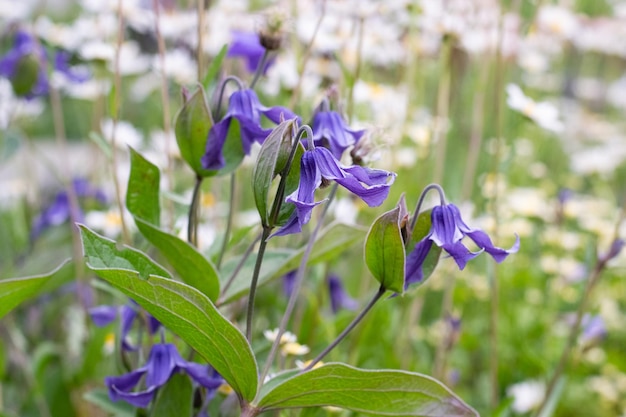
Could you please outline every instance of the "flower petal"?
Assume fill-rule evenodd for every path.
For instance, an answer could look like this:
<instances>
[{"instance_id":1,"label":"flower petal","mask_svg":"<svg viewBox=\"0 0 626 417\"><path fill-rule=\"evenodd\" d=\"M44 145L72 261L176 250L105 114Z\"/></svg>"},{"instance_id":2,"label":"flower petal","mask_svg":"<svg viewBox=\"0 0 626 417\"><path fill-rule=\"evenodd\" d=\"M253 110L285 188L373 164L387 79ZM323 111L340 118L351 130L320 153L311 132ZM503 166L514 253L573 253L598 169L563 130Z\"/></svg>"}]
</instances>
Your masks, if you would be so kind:
<instances>
[{"instance_id":1,"label":"flower petal","mask_svg":"<svg viewBox=\"0 0 626 417\"><path fill-rule=\"evenodd\" d=\"M88 312L92 320L97 327L103 327L111 323L116 319L118 311L118 307L114 306L103 305L95 307L89 309Z\"/></svg>"},{"instance_id":2,"label":"flower petal","mask_svg":"<svg viewBox=\"0 0 626 417\"><path fill-rule=\"evenodd\" d=\"M215 390L220 387L224 380L221 376L208 365L204 365L193 363L187 363L184 368L188 375L199 384L204 387L210 390Z\"/></svg>"},{"instance_id":3,"label":"flower petal","mask_svg":"<svg viewBox=\"0 0 626 417\"><path fill-rule=\"evenodd\" d=\"M460 270L463 270L467 262L472 259L479 255L483 251L476 252L472 252L468 249L460 242L449 244L443 244L442 248L453 257L458 266Z\"/></svg>"},{"instance_id":4,"label":"flower petal","mask_svg":"<svg viewBox=\"0 0 626 417\"><path fill-rule=\"evenodd\" d=\"M492 256L496 262L501 263L510 253L516 253L519 249L520 243L520 239L518 235L516 235L516 240L514 244L511 248L507 250L494 246L491 240L488 235L484 232L480 230L476 230L465 234L474 241L476 245Z\"/></svg>"},{"instance_id":5,"label":"flower petal","mask_svg":"<svg viewBox=\"0 0 626 417\"><path fill-rule=\"evenodd\" d=\"M458 222L462 223L459 212L454 205L448 204L449 205L436 206L432 209L431 216L431 240L440 247L444 247L446 245L452 246L460 241L464 237L458 226Z\"/></svg>"},{"instance_id":6,"label":"flower petal","mask_svg":"<svg viewBox=\"0 0 626 417\"><path fill-rule=\"evenodd\" d=\"M432 246L432 241L427 237L418 242L406 258L405 277L404 289L406 290L409 285L423 281L423 273L422 266Z\"/></svg>"},{"instance_id":7,"label":"flower petal","mask_svg":"<svg viewBox=\"0 0 626 417\"><path fill-rule=\"evenodd\" d=\"M224 119L212 126L209 132L204 156L201 159L202 164L205 169L212 170L217 170L221 168L225 165L225 162L222 151L226 140L231 119L230 117L225 117Z\"/></svg>"},{"instance_id":8,"label":"flower petal","mask_svg":"<svg viewBox=\"0 0 626 417\"><path fill-rule=\"evenodd\" d=\"M150 387L154 386L158 387L164 385L169 379L175 370L178 363L185 363L178 353L175 346L171 344L155 344L152 348L147 362L145 367L147 371L146 376L146 386Z\"/></svg>"}]
</instances>

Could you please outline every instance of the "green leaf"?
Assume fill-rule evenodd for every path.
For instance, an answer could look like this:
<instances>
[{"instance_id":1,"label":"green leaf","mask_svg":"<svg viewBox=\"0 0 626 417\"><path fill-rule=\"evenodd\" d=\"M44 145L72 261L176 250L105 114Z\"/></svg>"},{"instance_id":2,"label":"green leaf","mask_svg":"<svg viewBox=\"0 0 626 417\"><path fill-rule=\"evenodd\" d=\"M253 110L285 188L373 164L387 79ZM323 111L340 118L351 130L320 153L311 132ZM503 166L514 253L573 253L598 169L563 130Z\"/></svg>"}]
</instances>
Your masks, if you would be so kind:
<instances>
[{"instance_id":1,"label":"green leaf","mask_svg":"<svg viewBox=\"0 0 626 417\"><path fill-rule=\"evenodd\" d=\"M219 280L216 267L190 244L176 236L160 229L147 218L143 217L150 209L144 206L147 202L158 206L159 183L158 178L159 169L136 152L131 150L131 175L129 179L129 189L141 190L149 197L145 200L137 198L133 199L127 198L128 209L133 214L138 228L144 237L159 250L172 266L183 281L196 288L215 301L219 295ZM155 217L154 212L151 217Z\"/></svg>"},{"instance_id":2,"label":"green leaf","mask_svg":"<svg viewBox=\"0 0 626 417\"><path fill-rule=\"evenodd\" d=\"M178 373L173 375L159 394L150 415L157 416L168 417L191 416L193 407L193 387L190 378L186 375Z\"/></svg>"},{"instance_id":3,"label":"green leaf","mask_svg":"<svg viewBox=\"0 0 626 417\"><path fill-rule=\"evenodd\" d=\"M142 252L133 248L125 247L119 250L114 241L99 235L83 225L78 225L80 229L84 253L87 259L87 263L90 269L94 270L107 269L123 269L131 271L137 271L140 276L145 279L152 275L171 278L171 274L155 262Z\"/></svg>"},{"instance_id":4,"label":"green leaf","mask_svg":"<svg viewBox=\"0 0 626 417\"><path fill-rule=\"evenodd\" d=\"M4 279L0 280L0 319L7 314L13 309L22 303L36 296L44 286L48 282L58 275L62 274L69 261L68 259L54 270L49 273L41 275L26 277Z\"/></svg>"},{"instance_id":5,"label":"green leaf","mask_svg":"<svg viewBox=\"0 0 626 417\"><path fill-rule=\"evenodd\" d=\"M365 246L365 260L368 267L373 276L380 282L383 288L399 293L404 292L405 264L405 247L401 231L401 207L398 205L393 209L383 214L376 219L372 225L367 236Z\"/></svg>"},{"instance_id":6,"label":"green leaf","mask_svg":"<svg viewBox=\"0 0 626 417\"><path fill-rule=\"evenodd\" d=\"M160 222L160 211L159 192L160 172L158 168L133 149L130 147L131 161L131 169L126 197L126 205L128 209L133 215L142 219L154 225L159 226Z\"/></svg>"},{"instance_id":7,"label":"green leaf","mask_svg":"<svg viewBox=\"0 0 626 417\"><path fill-rule=\"evenodd\" d=\"M224 44L218 54L214 57L209 67L208 68L202 84L207 91L210 91L212 84L214 84L216 78L221 68L224 59L227 53L228 49L228 44Z\"/></svg>"},{"instance_id":8,"label":"green leaf","mask_svg":"<svg viewBox=\"0 0 626 417\"><path fill-rule=\"evenodd\" d=\"M477 412L467 405L442 384L431 377L411 372L395 370L364 370L338 363L331 363L301 374L287 380L273 389L259 401L258 406L263 411L275 409L327 406L333 406L376 415L403 416L478 416Z\"/></svg>"},{"instance_id":9,"label":"green leaf","mask_svg":"<svg viewBox=\"0 0 626 417\"><path fill-rule=\"evenodd\" d=\"M297 149L292 162L292 165L288 173L284 196L288 196L298 188L300 180L301 164L301 159L305 152L304 147L300 144ZM287 223L295 209L295 204L282 204L279 213L277 221L277 226L281 226Z\"/></svg>"},{"instance_id":10,"label":"green leaf","mask_svg":"<svg viewBox=\"0 0 626 417\"><path fill-rule=\"evenodd\" d=\"M205 94L203 89L200 85L189 99L183 91L183 97L185 101L182 108L178 113L175 119L175 134L177 143L182 157L197 175L203 177L214 176L218 172L214 170L207 170L202 167L201 159L205 152L208 134L210 129L214 124L209 110L207 104Z\"/></svg>"},{"instance_id":11,"label":"green leaf","mask_svg":"<svg viewBox=\"0 0 626 417\"><path fill-rule=\"evenodd\" d=\"M251 347L241 332L227 319L220 314L208 297L196 289L185 284L151 273L162 269L142 253L145 262L138 269L124 258L120 262L118 254L110 254L112 242L92 232L84 226L80 226L85 253L88 258L87 266L102 278L134 300L164 325L204 357L243 398L250 401L255 397L257 391L258 369ZM125 255L137 257L138 251L124 248Z\"/></svg>"},{"instance_id":12,"label":"green leaf","mask_svg":"<svg viewBox=\"0 0 626 417\"><path fill-rule=\"evenodd\" d=\"M146 239L159 250L175 270L182 280L184 282L194 287L209 297L212 301L216 301L219 295L220 289L220 284L218 274L216 269L212 262L206 258L192 245L176 236L166 232L136 217L135 221L139 230Z\"/></svg>"},{"instance_id":13,"label":"green leaf","mask_svg":"<svg viewBox=\"0 0 626 417\"><path fill-rule=\"evenodd\" d=\"M105 411L117 417L135 417L136 408L130 404L123 401L113 402L109 397L107 390L100 388L98 388L87 392L83 396L83 398L91 403L96 405Z\"/></svg>"},{"instance_id":14,"label":"green leaf","mask_svg":"<svg viewBox=\"0 0 626 417\"><path fill-rule=\"evenodd\" d=\"M253 169L252 178L253 192L255 203L264 227L269 227L272 202L277 196L268 201L270 188L276 175L277 162L281 155L285 150L284 144L287 143L286 151L290 154L291 140L291 134L295 120L289 120L281 123L275 128L265 140L261 148L255 165Z\"/></svg>"},{"instance_id":15,"label":"green leaf","mask_svg":"<svg viewBox=\"0 0 626 417\"><path fill-rule=\"evenodd\" d=\"M13 70L13 74L10 78L13 90L17 96L23 96L31 92L38 79L41 63L38 57L34 53L30 53L21 57L16 64Z\"/></svg>"},{"instance_id":16,"label":"green leaf","mask_svg":"<svg viewBox=\"0 0 626 417\"><path fill-rule=\"evenodd\" d=\"M308 265L329 261L338 257L348 248L364 239L366 231L362 228L339 223L332 223L321 232L316 242L309 258ZM297 250L289 250L285 249L266 252L260 274L258 285L262 285L280 277L299 266L305 247L305 245ZM250 278L254 265L254 258L249 258L231 286L222 298L222 304L229 303L248 293L250 284ZM222 270L222 277L228 277L237 264L239 259L227 261Z\"/></svg>"},{"instance_id":17,"label":"green leaf","mask_svg":"<svg viewBox=\"0 0 626 417\"><path fill-rule=\"evenodd\" d=\"M225 166L218 171L219 175L223 175L231 173L238 168L246 155L244 151L241 136L241 130L239 121L235 118L231 118L230 124L222 152L225 162Z\"/></svg>"}]
</instances>

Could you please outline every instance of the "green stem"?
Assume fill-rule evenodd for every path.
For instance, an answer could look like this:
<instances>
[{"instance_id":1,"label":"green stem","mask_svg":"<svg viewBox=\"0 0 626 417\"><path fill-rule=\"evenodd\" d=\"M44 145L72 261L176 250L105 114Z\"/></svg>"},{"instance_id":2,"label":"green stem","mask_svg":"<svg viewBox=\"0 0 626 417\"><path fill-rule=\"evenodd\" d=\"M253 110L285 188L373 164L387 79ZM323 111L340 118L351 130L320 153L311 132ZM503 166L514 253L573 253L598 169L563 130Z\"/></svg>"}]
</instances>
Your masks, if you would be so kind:
<instances>
[{"instance_id":1,"label":"green stem","mask_svg":"<svg viewBox=\"0 0 626 417\"><path fill-rule=\"evenodd\" d=\"M452 72L451 67L452 46L452 41L444 39L442 47L441 76L439 83L437 97L437 107L433 140L433 143L437 146L434 173L434 182L441 183L443 179L444 170L447 148L447 132L442 131L448 127L448 119L450 96L450 89Z\"/></svg>"},{"instance_id":2,"label":"green stem","mask_svg":"<svg viewBox=\"0 0 626 417\"><path fill-rule=\"evenodd\" d=\"M267 241L272 229L264 226L261 237L261 241L258 252L252 279L248 301L246 323L246 337L249 342L251 340L252 322L255 298L257 285L265 250L267 245Z\"/></svg>"},{"instance_id":3,"label":"green stem","mask_svg":"<svg viewBox=\"0 0 626 417\"><path fill-rule=\"evenodd\" d=\"M377 292L367 305L364 308L359 315L355 317L351 323L341 332L331 344L327 347L301 371L304 372L311 369L329 353L360 323L365 316L381 298L387 290L382 285Z\"/></svg>"},{"instance_id":4,"label":"green stem","mask_svg":"<svg viewBox=\"0 0 626 417\"><path fill-rule=\"evenodd\" d=\"M273 343L263 371L260 377L259 381L263 382L268 373L275 358L280 341L290 319L298 297L308 261L321 226L337 190L338 184L334 183L327 202L315 228L309 239L298 268L294 281L294 286L291 294L289 298L287 307L283 315L279 328L278 333Z\"/></svg>"},{"instance_id":5,"label":"green stem","mask_svg":"<svg viewBox=\"0 0 626 417\"><path fill-rule=\"evenodd\" d=\"M201 185L204 178L200 176L196 176L195 182L193 190L192 199L189 209L188 218L187 232L187 236L188 242L197 247L198 243L197 238L198 216L198 210L201 192Z\"/></svg>"},{"instance_id":6,"label":"green stem","mask_svg":"<svg viewBox=\"0 0 626 417\"><path fill-rule=\"evenodd\" d=\"M223 287L221 291L223 297L232 284L248 258L255 246L261 238L262 234L260 233L248 247L237 265ZM215 305L222 305L224 301L219 299Z\"/></svg>"},{"instance_id":7,"label":"green stem","mask_svg":"<svg viewBox=\"0 0 626 417\"><path fill-rule=\"evenodd\" d=\"M219 270L221 266L227 247L232 227L234 213L236 193L236 176L235 172L232 172L230 180L230 191L229 212L228 214L226 228L221 248L216 264L217 269Z\"/></svg>"},{"instance_id":8,"label":"green stem","mask_svg":"<svg viewBox=\"0 0 626 417\"><path fill-rule=\"evenodd\" d=\"M262 74L263 74L265 66L266 66L270 53L269 49L265 49L261 60L256 70L253 78L250 85L250 89L254 89L254 87Z\"/></svg>"}]
</instances>

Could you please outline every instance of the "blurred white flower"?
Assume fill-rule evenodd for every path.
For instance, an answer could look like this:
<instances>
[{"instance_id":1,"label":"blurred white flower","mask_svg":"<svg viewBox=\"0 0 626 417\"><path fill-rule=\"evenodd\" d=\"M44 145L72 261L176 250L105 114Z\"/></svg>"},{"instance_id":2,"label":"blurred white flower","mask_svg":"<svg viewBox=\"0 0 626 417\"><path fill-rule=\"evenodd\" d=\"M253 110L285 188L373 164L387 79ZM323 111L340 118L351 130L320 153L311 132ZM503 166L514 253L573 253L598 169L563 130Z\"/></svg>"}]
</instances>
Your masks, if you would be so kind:
<instances>
[{"instance_id":1,"label":"blurred white flower","mask_svg":"<svg viewBox=\"0 0 626 417\"><path fill-rule=\"evenodd\" d=\"M524 94L519 86L514 84L510 84L506 86L507 98L507 103L511 109L518 111L537 123L540 127L557 133L562 131L564 128L563 122L559 120L559 114L558 110L553 104L546 102L536 102Z\"/></svg>"},{"instance_id":2,"label":"blurred white flower","mask_svg":"<svg viewBox=\"0 0 626 417\"><path fill-rule=\"evenodd\" d=\"M136 149L140 148L143 142L143 135L130 123L119 119L115 131L116 146L125 149L130 146ZM101 130L104 138L110 142L112 142L113 136L113 130L114 124L112 119L104 119L101 123Z\"/></svg>"},{"instance_id":3,"label":"blurred white flower","mask_svg":"<svg viewBox=\"0 0 626 417\"><path fill-rule=\"evenodd\" d=\"M539 406L544 397L545 387L545 383L540 381L530 380L511 385L507 389L507 395L513 397L513 403L511 407L514 412L521 414L529 412Z\"/></svg>"},{"instance_id":4,"label":"blurred white flower","mask_svg":"<svg viewBox=\"0 0 626 417\"><path fill-rule=\"evenodd\" d=\"M578 19L571 10L558 6L550 5L546 5L540 8L537 18L537 25L538 29L554 35L559 38L564 39L571 39L576 33L579 27Z\"/></svg>"}]
</instances>

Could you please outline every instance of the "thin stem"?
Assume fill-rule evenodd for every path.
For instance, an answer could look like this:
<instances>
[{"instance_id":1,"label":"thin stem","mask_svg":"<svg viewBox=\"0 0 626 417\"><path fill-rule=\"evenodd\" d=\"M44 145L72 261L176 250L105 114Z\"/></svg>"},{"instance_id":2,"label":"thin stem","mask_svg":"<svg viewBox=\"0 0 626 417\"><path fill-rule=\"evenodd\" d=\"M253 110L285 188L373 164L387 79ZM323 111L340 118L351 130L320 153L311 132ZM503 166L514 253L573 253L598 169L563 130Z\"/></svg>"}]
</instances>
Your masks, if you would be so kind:
<instances>
[{"instance_id":1,"label":"thin stem","mask_svg":"<svg viewBox=\"0 0 626 417\"><path fill-rule=\"evenodd\" d=\"M213 114L213 119L218 121L221 110L222 103L226 85L231 81L237 84L237 86L240 91L244 89L244 85L238 77L234 76L229 76L224 79L219 89L218 98L215 104L215 110Z\"/></svg>"},{"instance_id":2,"label":"thin stem","mask_svg":"<svg viewBox=\"0 0 626 417\"><path fill-rule=\"evenodd\" d=\"M382 285L375 295L359 314L353 320L336 338L331 344L327 347L301 371L305 372L311 369L336 347L347 335L351 331L360 323L365 316L380 299L385 294L386 290Z\"/></svg>"},{"instance_id":3,"label":"thin stem","mask_svg":"<svg viewBox=\"0 0 626 417\"><path fill-rule=\"evenodd\" d=\"M364 33L364 20L365 20L362 16L359 20L359 28L357 41L356 60L356 66L354 71L354 75L350 84L348 95L347 114L349 122L353 122L354 110L354 92L355 86L360 76L362 65L362 53Z\"/></svg>"},{"instance_id":4,"label":"thin stem","mask_svg":"<svg viewBox=\"0 0 626 417\"><path fill-rule=\"evenodd\" d=\"M265 250L267 245L267 241L272 229L265 227L263 230L261 237L261 241L258 252L252 279L248 301L246 321L246 337L249 342L251 339L252 325L252 321L254 309L254 305L257 285Z\"/></svg>"},{"instance_id":5,"label":"thin stem","mask_svg":"<svg viewBox=\"0 0 626 417\"><path fill-rule=\"evenodd\" d=\"M410 223L409 230L411 233L415 227L421 208L427 193L431 190L435 189L438 193L440 198L440 203L442 206L446 204L445 192L439 184L432 183L432 184L427 185L421 193L415 208L413 216ZM408 238L407 241L411 241Z\"/></svg>"},{"instance_id":6,"label":"thin stem","mask_svg":"<svg viewBox=\"0 0 626 417\"><path fill-rule=\"evenodd\" d=\"M124 35L124 24L122 10L122 6L123 0L118 0L118 24L117 43L115 52L114 71L114 101L112 119L111 146L111 156L112 174L122 231L122 241L128 244L131 243L131 237L125 219L122 194L121 193L121 187L117 173L118 162L117 147L116 143L117 139L117 130L120 113L120 109L121 105L120 101L121 84L120 61L121 48L123 43Z\"/></svg>"},{"instance_id":7,"label":"thin stem","mask_svg":"<svg viewBox=\"0 0 626 417\"><path fill-rule=\"evenodd\" d=\"M171 118L169 97L167 76L165 62L165 43L160 30L160 11L159 0L153 0L153 6L155 13L155 32L157 40L160 66L161 66L161 94L163 109L163 122L164 130L165 150L167 161L166 172L166 176L168 183L168 187L172 188L173 180L173 166L170 149ZM167 204L169 215L170 229L173 225L174 219L174 206L172 201L168 199Z\"/></svg>"},{"instance_id":8,"label":"thin stem","mask_svg":"<svg viewBox=\"0 0 626 417\"><path fill-rule=\"evenodd\" d=\"M196 51L197 69L197 80L201 83L203 78L204 72L203 45L203 35L205 12L205 0L197 0L197 38L198 38Z\"/></svg>"},{"instance_id":9,"label":"thin stem","mask_svg":"<svg viewBox=\"0 0 626 417\"><path fill-rule=\"evenodd\" d=\"M255 246L259 241L262 237L262 233L259 233L252 243L248 247L244 253L242 257L225 284L222 289L222 296L224 296L232 284L248 258ZM217 305L223 304L223 300L218 300Z\"/></svg>"},{"instance_id":10,"label":"thin stem","mask_svg":"<svg viewBox=\"0 0 626 417\"><path fill-rule=\"evenodd\" d=\"M230 189L229 212L227 218L226 229L225 231L221 248L216 264L217 269L219 270L221 266L227 247L231 232L232 227L235 208L236 198L236 175L234 171L230 177Z\"/></svg>"},{"instance_id":11,"label":"thin stem","mask_svg":"<svg viewBox=\"0 0 626 417\"><path fill-rule=\"evenodd\" d=\"M260 377L259 381L263 382L268 373L275 358L281 338L285 331L296 303L311 252L322 224L337 190L338 184L334 183L326 204L317 223L316 227L309 238L307 245L294 279L294 286L288 301L288 304L280 323L278 333L273 343L263 371Z\"/></svg>"},{"instance_id":12,"label":"thin stem","mask_svg":"<svg viewBox=\"0 0 626 417\"><path fill-rule=\"evenodd\" d=\"M451 70L451 63L452 47L451 40L444 40L442 47L442 59L441 78L439 82L437 98L437 109L433 139L433 143L437 146L434 176L434 182L442 182L443 178L445 161L447 146L447 131L444 134L443 130L447 129L450 95L450 88L452 71Z\"/></svg>"},{"instance_id":13,"label":"thin stem","mask_svg":"<svg viewBox=\"0 0 626 417\"><path fill-rule=\"evenodd\" d=\"M298 81L295 87L291 98L289 107L292 108L294 107L298 99L300 94L305 71L308 62L311 55L312 49L314 43L326 13L326 0L322 0L321 5L321 11L320 16L317 22L312 35L311 39L307 45L305 51L300 68L298 76Z\"/></svg>"},{"instance_id":14,"label":"thin stem","mask_svg":"<svg viewBox=\"0 0 626 417\"><path fill-rule=\"evenodd\" d=\"M198 216L198 212L199 204L201 193L201 186L204 178L200 176L196 176L192 196L192 200L189 209L188 217L187 234L187 238L189 243L196 247L198 246L197 236Z\"/></svg>"},{"instance_id":15,"label":"thin stem","mask_svg":"<svg viewBox=\"0 0 626 417\"><path fill-rule=\"evenodd\" d=\"M254 89L255 86L260 77L263 73L266 65L269 58L270 52L271 51L267 49L266 48L259 64L256 69L254 76L250 84L250 89Z\"/></svg>"}]
</instances>

